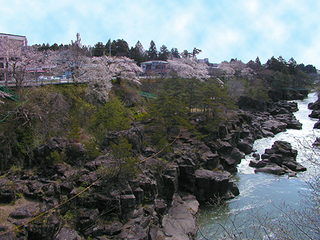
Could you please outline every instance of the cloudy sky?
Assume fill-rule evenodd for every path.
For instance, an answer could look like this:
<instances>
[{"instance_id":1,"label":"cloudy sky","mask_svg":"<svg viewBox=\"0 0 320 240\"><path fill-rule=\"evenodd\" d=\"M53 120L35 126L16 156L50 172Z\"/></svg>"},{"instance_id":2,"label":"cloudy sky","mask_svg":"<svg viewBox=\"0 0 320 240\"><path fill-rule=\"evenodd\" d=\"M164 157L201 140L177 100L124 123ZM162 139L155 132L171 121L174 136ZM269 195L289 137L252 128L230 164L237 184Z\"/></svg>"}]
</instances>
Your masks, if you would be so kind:
<instances>
[{"instance_id":1,"label":"cloudy sky","mask_svg":"<svg viewBox=\"0 0 320 240\"><path fill-rule=\"evenodd\" d=\"M181 52L186 49L191 51L195 46L203 51L198 58L209 58L209 62L219 62L233 58L246 62L258 56L263 64L273 56L281 56L288 61L292 56L298 63L313 64L320 70L320 0L314 0L91 0L0 0L0 33L7 33L27 36L29 45L47 43L51 45L54 43L63 44L69 43L76 38L76 32L80 33L83 44L92 46L98 42L106 43L110 39L125 39L131 48L139 39L145 49L149 48L151 39L155 41L158 51L163 44L170 49L175 46Z\"/></svg>"}]
</instances>

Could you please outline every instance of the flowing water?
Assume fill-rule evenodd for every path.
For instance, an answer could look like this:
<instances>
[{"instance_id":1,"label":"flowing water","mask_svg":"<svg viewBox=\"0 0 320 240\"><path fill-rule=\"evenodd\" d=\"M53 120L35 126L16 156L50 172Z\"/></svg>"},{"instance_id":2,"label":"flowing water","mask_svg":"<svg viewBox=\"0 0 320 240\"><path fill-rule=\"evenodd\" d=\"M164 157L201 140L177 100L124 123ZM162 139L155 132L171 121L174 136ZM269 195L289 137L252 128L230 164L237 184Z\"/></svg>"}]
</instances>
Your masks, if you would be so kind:
<instances>
[{"instance_id":1,"label":"flowing water","mask_svg":"<svg viewBox=\"0 0 320 240\"><path fill-rule=\"evenodd\" d=\"M302 173L298 173L296 177L280 176L262 173L255 174L254 169L248 166L252 156L246 156L238 167L238 173L234 175L234 180L236 181L240 191L240 195L233 199L218 207L206 207L201 209L198 223L200 227L198 234L198 239L230 239L234 238L239 239L275 239L266 228L273 222L282 221L289 218L285 215L292 211L299 211L305 208L305 201L310 195L310 188L307 182L320 174L320 168L314 162L320 163L320 150L311 146L317 136L320 137L320 130L314 130L313 127L317 120L307 117L311 112L308 108L308 103L317 101L317 93L310 93L306 99L297 102L299 111L295 113L296 118L303 124L302 130L289 130L280 133L271 138L264 138L255 141L254 148L259 154L263 154L265 150L271 147L275 141L280 140L286 141L291 143L292 147L298 151L297 161L309 169Z\"/></svg>"}]
</instances>

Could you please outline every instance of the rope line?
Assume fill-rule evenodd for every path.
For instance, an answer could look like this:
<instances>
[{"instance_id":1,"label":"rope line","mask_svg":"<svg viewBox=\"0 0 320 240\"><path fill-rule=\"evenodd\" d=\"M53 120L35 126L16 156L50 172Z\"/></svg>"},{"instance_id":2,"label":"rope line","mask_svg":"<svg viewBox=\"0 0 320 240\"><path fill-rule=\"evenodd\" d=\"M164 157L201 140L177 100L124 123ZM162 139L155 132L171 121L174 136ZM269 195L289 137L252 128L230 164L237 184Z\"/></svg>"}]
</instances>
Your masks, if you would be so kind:
<instances>
[{"instance_id":1,"label":"rope line","mask_svg":"<svg viewBox=\"0 0 320 240\"><path fill-rule=\"evenodd\" d=\"M165 148L165 147L163 148L158 152L151 156L139 162L142 163L153 157L154 157L161 153ZM186 131L186 129L180 129L180 131L176 138L169 144L167 145L170 146L180 137L180 136L183 131Z\"/></svg>"},{"instance_id":2,"label":"rope line","mask_svg":"<svg viewBox=\"0 0 320 240\"><path fill-rule=\"evenodd\" d=\"M8 117L19 107L28 101L30 99L27 100L23 102L22 102L11 111L10 111L8 115L7 113L7 117L6 115L1 121L0 119L0 122L2 122Z\"/></svg>"},{"instance_id":3,"label":"rope line","mask_svg":"<svg viewBox=\"0 0 320 240\"><path fill-rule=\"evenodd\" d=\"M96 183L103 178L102 177L102 176L99 178L90 185L80 192L69 199L48 210L32 218L28 221L22 224L15 227L4 232L0 233L0 236L4 235L10 232L17 230L27 224L47 214L60 207L69 202L73 199L77 197L82 194L90 188ZM186 129L180 129L180 131L176 138L167 146L171 146L180 136L183 131L186 131ZM144 162L149 159L156 156L160 153L166 148L164 147L163 149L151 156L141 161L140 162L140 163Z\"/></svg>"},{"instance_id":4,"label":"rope line","mask_svg":"<svg viewBox=\"0 0 320 240\"><path fill-rule=\"evenodd\" d=\"M48 210L44 212L39 214L23 224L19 225L16 227L6 231L2 233L0 233L0 237L1 236L8 233L18 229L24 226L24 225L29 223L43 216L44 215L49 213L65 204L73 199L77 197L86 191L102 178L102 176L99 178L86 188L74 196L67 200Z\"/></svg>"}]
</instances>

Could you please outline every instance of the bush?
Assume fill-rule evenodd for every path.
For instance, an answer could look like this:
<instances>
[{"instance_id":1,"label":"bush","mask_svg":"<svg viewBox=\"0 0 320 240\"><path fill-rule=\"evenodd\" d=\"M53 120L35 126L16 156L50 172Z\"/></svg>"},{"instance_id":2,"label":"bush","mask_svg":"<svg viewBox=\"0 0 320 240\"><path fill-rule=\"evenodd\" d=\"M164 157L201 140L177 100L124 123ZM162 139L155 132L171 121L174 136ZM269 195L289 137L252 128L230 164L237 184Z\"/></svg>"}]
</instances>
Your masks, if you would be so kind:
<instances>
[{"instance_id":1,"label":"bush","mask_svg":"<svg viewBox=\"0 0 320 240\"><path fill-rule=\"evenodd\" d=\"M118 131L123 130L129 129L130 118L129 113L122 103L119 99L115 97L98 109L98 110L93 116L91 120L90 127L91 131L98 141L98 143L102 141L104 136L107 131L118 130Z\"/></svg>"},{"instance_id":2,"label":"bush","mask_svg":"<svg viewBox=\"0 0 320 240\"><path fill-rule=\"evenodd\" d=\"M94 139L90 138L92 139L87 140L84 142L85 150L85 158L88 160L92 160L99 156L100 152L99 154L99 148L97 144Z\"/></svg>"},{"instance_id":3,"label":"bush","mask_svg":"<svg viewBox=\"0 0 320 240\"><path fill-rule=\"evenodd\" d=\"M117 163L119 170L119 176L125 176L125 178L130 178L135 176L137 172L136 165L138 163L138 159L133 157L132 156L131 152L132 148L132 145L128 142L126 138L121 138L118 143L118 144L113 143L110 147L111 147L112 154L114 158Z\"/></svg>"},{"instance_id":4,"label":"bush","mask_svg":"<svg viewBox=\"0 0 320 240\"><path fill-rule=\"evenodd\" d=\"M52 151L48 157L46 157L46 163L52 165L52 164L61 163L62 161L61 155L60 155L58 151L53 151L53 153Z\"/></svg>"}]
</instances>

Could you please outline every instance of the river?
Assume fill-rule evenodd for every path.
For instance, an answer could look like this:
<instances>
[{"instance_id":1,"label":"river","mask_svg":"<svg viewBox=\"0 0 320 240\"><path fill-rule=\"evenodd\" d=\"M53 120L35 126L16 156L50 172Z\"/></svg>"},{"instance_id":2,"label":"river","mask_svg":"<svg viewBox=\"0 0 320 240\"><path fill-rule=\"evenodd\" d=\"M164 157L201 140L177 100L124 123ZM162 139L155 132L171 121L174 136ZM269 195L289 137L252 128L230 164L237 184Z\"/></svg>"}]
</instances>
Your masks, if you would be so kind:
<instances>
[{"instance_id":1,"label":"river","mask_svg":"<svg viewBox=\"0 0 320 240\"><path fill-rule=\"evenodd\" d=\"M309 169L302 173L298 173L296 177L288 177L288 175L279 176L262 173L255 174L254 169L248 166L252 156L246 156L238 167L238 172L233 177L239 188L241 194L234 199L228 201L221 206L203 207L200 212L198 223L200 227L198 233L197 239L280 239L274 235L271 227L275 223L288 226L286 231L295 231L297 227L289 224L290 216L295 216L290 212L297 211L303 211L307 205L306 201L310 196L311 192L308 182L320 173L320 168L311 162L317 162L320 158L320 150L312 147L312 144L315 140L316 136L320 136L320 130L314 130L313 127L317 120L307 117L312 112L308 108L308 103L317 101L317 93L310 93L306 99L297 101L298 105L299 111L295 113L296 118L303 124L302 130L295 130L289 129L285 132L282 132L272 137L256 140L254 144L254 148L259 154L263 154L266 149L271 147L275 141L280 140L291 142L292 147L298 151L297 161Z\"/></svg>"}]
</instances>

